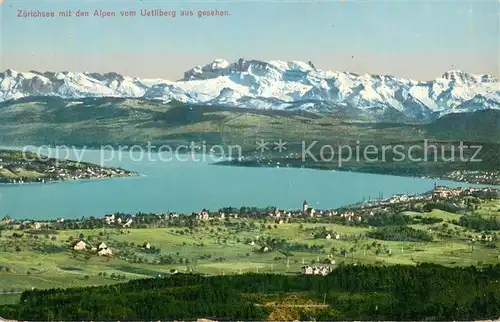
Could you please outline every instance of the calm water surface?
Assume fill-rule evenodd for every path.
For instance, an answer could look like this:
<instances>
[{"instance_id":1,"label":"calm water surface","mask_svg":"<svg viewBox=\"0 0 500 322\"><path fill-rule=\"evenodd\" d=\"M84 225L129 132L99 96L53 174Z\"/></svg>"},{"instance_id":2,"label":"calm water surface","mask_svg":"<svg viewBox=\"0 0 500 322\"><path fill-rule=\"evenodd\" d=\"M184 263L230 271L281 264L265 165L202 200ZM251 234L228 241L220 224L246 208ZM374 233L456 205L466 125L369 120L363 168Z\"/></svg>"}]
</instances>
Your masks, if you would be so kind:
<instances>
[{"instance_id":1,"label":"calm water surface","mask_svg":"<svg viewBox=\"0 0 500 322\"><path fill-rule=\"evenodd\" d=\"M140 153L126 153L104 164L108 166L119 167L140 173L139 177L63 182L43 184L0 185L0 216L8 215L14 218L27 218L39 220L61 217L68 218L78 218L82 216L102 216L107 213L120 212L132 213L139 212L163 212L167 211L186 212L199 211L203 208L214 210L227 206L274 206L287 209L300 209L304 199L308 200L310 205L317 208L334 208L357 202L365 198L378 197L381 192L385 197L398 193L420 193L432 189L435 182L439 184L453 187L469 185L454 182L348 172L339 172L292 168L264 168L217 166L213 165L209 158L195 157L196 161L190 156L184 156L191 161L170 160L161 162L156 154L140 159ZM101 164L102 152L95 150L73 150L76 156L83 155L82 161ZM165 160L171 155L165 153L161 155Z\"/></svg>"}]
</instances>

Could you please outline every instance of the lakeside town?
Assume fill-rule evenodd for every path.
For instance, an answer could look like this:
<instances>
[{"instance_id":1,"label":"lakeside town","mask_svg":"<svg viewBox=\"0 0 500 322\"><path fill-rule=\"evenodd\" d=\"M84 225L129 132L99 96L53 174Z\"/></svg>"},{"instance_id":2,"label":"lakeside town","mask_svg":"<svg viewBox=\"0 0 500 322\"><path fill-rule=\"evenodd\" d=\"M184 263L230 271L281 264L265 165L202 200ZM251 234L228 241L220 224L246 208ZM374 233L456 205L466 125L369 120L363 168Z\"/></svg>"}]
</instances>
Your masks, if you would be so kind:
<instances>
[{"instance_id":1,"label":"lakeside town","mask_svg":"<svg viewBox=\"0 0 500 322\"><path fill-rule=\"evenodd\" d=\"M2 225L9 225L11 229L30 229L39 230L45 227L66 229L87 223L100 223L100 226L105 226L119 228L143 228L145 215L149 218L149 222L164 220L173 220L181 218L187 218L201 221L222 220L243 218L275 220L279 224L291 219L326 218L343 218L348 221L362 221L365 215L373 216L377 213L389 212L389 207L404 206L411 210L421 210L416 203L429 202L442 202L451 201L452 210L456 213L465 213L470 205L465 198L472 197L483 199L500 199L500 188L484 187L486 188L462 187L453 188L435 185L434 189L424 193L411 195L403 194L395 194L387 198L379 198L367 200L352 205L348 205L335 209L316 209L310 206L305 199L302 203L302 208L291 210L280 209L273 207L268 207L264 209L253 207L245 207L237 208L227 207L214 212L204 209L198 212L186 213L179 213L175 212L148 214L125 214L121 213L107 214L101 218L92 216L73 219L58 218L54 220L40 221L12 219L8 215L1 220Z\"/></svg>"},{"instance_id":2,"label":"lakeside town","mask_svg":"<svg viewBox=\"0 0 500 322\"><path fill-rule=\"evenodd\" d=\"M298 209L288 210L269 207L263 209L252 207L231 208L233 207L222 208L215 212L203 208L200 212L184 213L175 212L148 214L163 220L169 220L177 218L194 218L198 220L222 220L230 218L260 218L277 219L281 221L293 218L314 218L337 217L344 218L349 221L362 220L362 215L368 213L373 216L374 211L388 211L387 207L402 205L412 207L412 203L428 201L428 202L461 199L459 203L453 203L457 208L466 211L464 200L469 197L500 199L500 188L484 187L486 188L464 187L453 188L435 185L433 189L424 193L411 195L405 194L395 194L387 198L378 198L366 200L352 205L348 205L335 209L316 209L310 206L305 199L302 203L302 207ZM41 221L23 220L14 220L7 216L1 222L11 224L13 229L22 229L29 226L37 230L47 226L59 224L61 226L69 222L79 224L89 221L99 221L108 226L123 228L139 228L138 221L133 219L146 215L141 213L137 214L120 214L107 214L100 218L92 216L79 219L72 219L58 218L54 220Z\"/></svg>"},{"instance_id":3,"label":"lakeside town","mask_svg":"<svg viewBox=\"0 0 500 322\"><path fill-rule=\"evenodd\" d=\"M135 176L137 173L117 168L101 167L97 165L88 163L63 160L59 160L54 158L43 158L34 154L30 154L14 151L0 150L0 184L46 183L52 182L74 180L102 179L107 178Z\"/></svg>"},{"instance_id":4,"label":"lakeside town","mask_svg":"<svg viewBox=\"0 0 500 322\"><path fill-rule=\"evenodd\" d=\"M447 180L461 182L465 182L473 184L479 184L500 185L500 171L470 171L465 170L461 171L453 171L449 173L442 175L439 179L444 180ZM439 178L429 177L429 179L437 179Z\"/></svg>"}]
</instances>

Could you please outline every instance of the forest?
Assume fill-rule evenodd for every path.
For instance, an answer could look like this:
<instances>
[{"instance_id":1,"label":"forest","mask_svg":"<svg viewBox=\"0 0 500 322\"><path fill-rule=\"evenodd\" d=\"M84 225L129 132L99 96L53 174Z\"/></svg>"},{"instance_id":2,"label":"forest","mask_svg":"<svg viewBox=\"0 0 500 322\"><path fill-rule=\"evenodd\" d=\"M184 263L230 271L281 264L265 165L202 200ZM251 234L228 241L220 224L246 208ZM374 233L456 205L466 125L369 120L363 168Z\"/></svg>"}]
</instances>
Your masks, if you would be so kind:
<instances>
[{"instance_id":1,"label":"forest","mask_svg":"<svg viewBox=\"0 0 500 322\"><path fill-rule=\"evenodd\" d=\"M26 320L165 320L208 318L220 320L267 320L279 306L279 302L268 305L270 299L281 299L296 316L282 315L280 319L353 320L470 320L498 318L500 314L500 264L482 267L448 267L432 264L421 264L414 266L397 265L391 266L340 265L328 276L300 275L254 274L207 276L196 274L175 274L164 277L136 280L118 284L94 287L24 291L18 304L0 306L0 316L11 319ZM287 300L291 294L303 301L298 303ZM308 308L296 309L306 302Z\"/></svg>"}]
</instances>

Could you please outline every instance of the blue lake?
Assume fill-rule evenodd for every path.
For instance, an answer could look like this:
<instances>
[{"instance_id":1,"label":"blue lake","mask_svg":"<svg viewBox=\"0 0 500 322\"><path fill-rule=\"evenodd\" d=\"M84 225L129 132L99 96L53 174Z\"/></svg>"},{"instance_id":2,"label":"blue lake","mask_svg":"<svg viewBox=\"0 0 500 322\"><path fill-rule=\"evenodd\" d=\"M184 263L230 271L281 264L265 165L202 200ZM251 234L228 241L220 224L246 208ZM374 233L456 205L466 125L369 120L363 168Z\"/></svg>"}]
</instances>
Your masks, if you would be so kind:
<instances>
[{"instance_id":1,"label":"blue lake","mask_svg":"<svg viewBox=\"0 0 500 322\"><path fill-rule=\"evenodd\" d=\"M435 183L452 187L469 186L469 184L414 178L346 172L291 168L265 168L218 166L212 164L209 158L186 156L187 161L170 158L168 153L150 155L141 159L141 154L128 152L103 163L108 166L119 167L141 174L136 177L81 181L72 181L44 184L0 185L0 217L7 215L18 219L27 218L39 220L61 217L74 218L93 216L100 217L107 213L122 212L130 213L141 212L197 212L204 208L215 210L227 206L239 207L244 206L273 206L286 209L296 209L301 208L303 200L307 200L311 206L318 208L334 208L358 202L365 198L376 198L382 193L384 197L399 193L415 194L431 190ZM83 156L82 161L101 164L102 152L97 150L73 150L76 156Z\"/></svg>"}]
</instances>

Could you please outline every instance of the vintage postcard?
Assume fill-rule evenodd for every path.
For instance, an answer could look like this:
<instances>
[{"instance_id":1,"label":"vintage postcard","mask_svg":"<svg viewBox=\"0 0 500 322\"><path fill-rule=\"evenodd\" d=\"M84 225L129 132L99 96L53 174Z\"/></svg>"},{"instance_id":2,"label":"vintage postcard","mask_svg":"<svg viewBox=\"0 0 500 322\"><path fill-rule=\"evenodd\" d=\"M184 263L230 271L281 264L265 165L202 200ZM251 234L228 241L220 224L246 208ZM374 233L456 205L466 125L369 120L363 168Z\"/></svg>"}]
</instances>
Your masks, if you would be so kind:
<instances>
[{"instance_id":1,"label":"vintage postcard","mask_svg":"<svg viewBox=\"0 0 500 322\"><path fill-rule=\"evenodd\" d=\"M294 0L197 0L0 0L0 321L471 321L500 319L500 2L496 0Z\"/></svg>"}]
</instances>

